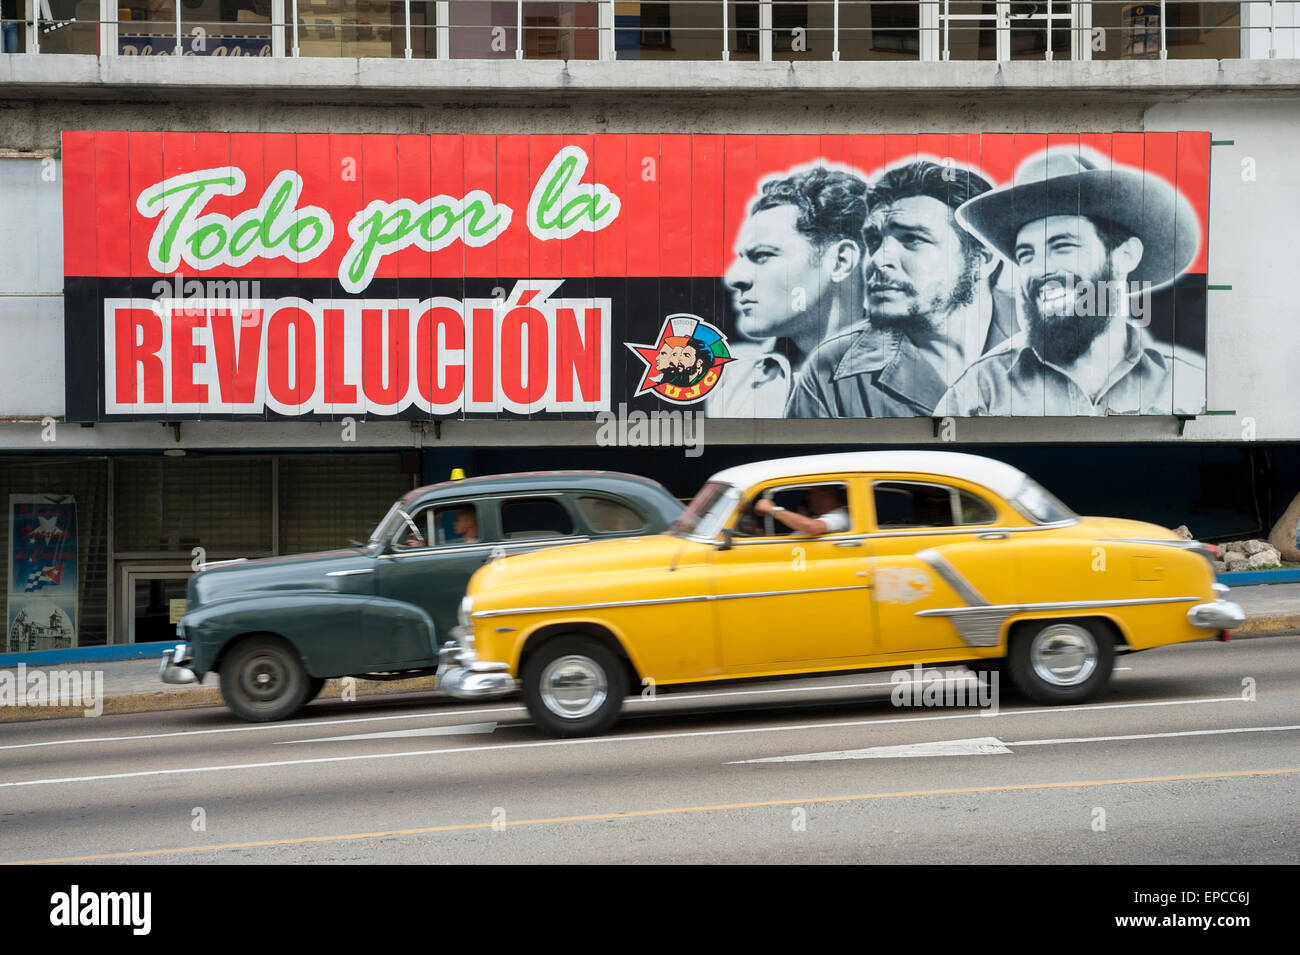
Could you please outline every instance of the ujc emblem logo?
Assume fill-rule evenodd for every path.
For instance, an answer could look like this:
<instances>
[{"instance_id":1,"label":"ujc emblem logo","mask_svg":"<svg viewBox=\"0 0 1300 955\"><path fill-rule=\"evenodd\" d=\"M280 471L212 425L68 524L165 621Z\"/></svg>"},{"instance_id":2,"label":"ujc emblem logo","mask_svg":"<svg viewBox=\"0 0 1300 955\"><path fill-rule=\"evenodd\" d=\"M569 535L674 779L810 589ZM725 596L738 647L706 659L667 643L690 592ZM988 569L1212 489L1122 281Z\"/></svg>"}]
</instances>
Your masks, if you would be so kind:
<instances>
[{"instance_id":1,"label":"ujc emblem logo","mask_svg":"<svg viewBox=\"0 0 1300 955\"><path fill-rule=\"evenodd\" d=\"M688 404L701 400L720 380L725 364L732 360L725 336L716 328L696 316L684 313L671 315L665 319L656 345L625 344L646 364L646 370L633 397L652 391L671 403Z\"/></svg>"}]
</instances>

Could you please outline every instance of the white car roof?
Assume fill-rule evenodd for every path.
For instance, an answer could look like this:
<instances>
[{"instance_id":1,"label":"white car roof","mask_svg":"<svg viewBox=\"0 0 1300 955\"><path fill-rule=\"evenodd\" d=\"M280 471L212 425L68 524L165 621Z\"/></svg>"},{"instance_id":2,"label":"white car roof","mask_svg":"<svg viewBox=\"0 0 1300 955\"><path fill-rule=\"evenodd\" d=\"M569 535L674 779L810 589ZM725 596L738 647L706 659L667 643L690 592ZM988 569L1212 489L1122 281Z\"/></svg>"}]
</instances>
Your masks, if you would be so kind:
<instances>
[{"instance_id":1,"label":"white car roof","mask_svg":"<svg viewBox=\"0 0 1300 955\"><path fill-rule=\"evenodd\" d=\"M751 463L726 469L714 475L711 480L746 488L762 481L830 472L888 472L961 478L983 486L1009 499L1018 491L1026 476L1019 470L1002 462L981 456L952 452L930 451L871 451L835 453L785 458Z\"/></svg>"}]
</instances>

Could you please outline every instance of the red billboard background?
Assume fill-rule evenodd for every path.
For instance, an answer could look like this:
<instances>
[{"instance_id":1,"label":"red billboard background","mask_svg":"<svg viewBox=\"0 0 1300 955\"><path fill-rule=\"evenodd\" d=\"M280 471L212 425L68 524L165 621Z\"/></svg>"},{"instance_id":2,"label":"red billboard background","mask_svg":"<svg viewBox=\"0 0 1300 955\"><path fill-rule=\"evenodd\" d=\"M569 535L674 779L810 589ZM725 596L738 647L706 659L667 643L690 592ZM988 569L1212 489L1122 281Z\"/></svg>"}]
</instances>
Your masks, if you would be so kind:
<instances>
[{"instance_id":1,"label":"red billboard background","mask_svg":"<svg viewBox=\"0 0 1300 955\"><path fill-rule=\"evenodd\" d=\"M865 179L908 159L927 158L978 171L996 187L1007 184L1024 159L1051 147L1086 148L1169 181L1189 201L1199 217L1201 244L1186 274L1203 276L1207 268L1209 133L745 135L730 134L492 135L86 132L63 134L64 252L67 300L69 418L84 420L142 417L325 415L356 410L416 417L445 414L521 414L605 409L632 398L644 369L623 343L650 342L673 312L690 311L728 334L730 318L720 281L733 257L732 245L763 180L815 163L854 169ZM579 400L570 406L533 395L526 401L502 400L497 381L485 401L459 401L402 403L261 402L148 400L145 388L116 390L112 355L141 345L145 332L127 329L138 340L111 342L115 326L105 318L106 303L154 300L162 278L260 281L263 295L294 296L310 301L376 297L386 303L415 296L490 297L495 289L546 279L563 280L563 296L572 296L574 327L551 328L552 343L566 335L602 352L602 366L586 375L561 365L589 360L583 349L556 359L553 375L578 374ZM150 256L162 219L142 213L137 203L146 190L174 177L226 167L238 168L246 181L238 195L214 195L202 207L203 216L233 218L252 209L286 169L302 178L294 207L324 209L333 224L332 240L304 262L278 254L201 270L187 263L164 269ZM432 252L410 244L378 257L373 276L352 289L340 283L340 266L355 247L348 225L372 204L477 194L513 211L511 221L480 245L455 240ZM620 203L616 215L598 228L545 239L529 227L529 205L554 159L566 147L578 147L587 161L579 181L604 186ZM530 356L480 353L478 360L529 366ZM194 358L188 341L180 350L157 354L169 375L178 355ZM660 283L652 305L647 302L643 279ZM527 370L509 373L528 396ZM293 208L284 210L281 225L295 221Z\"/></svg>"}]
</instances>

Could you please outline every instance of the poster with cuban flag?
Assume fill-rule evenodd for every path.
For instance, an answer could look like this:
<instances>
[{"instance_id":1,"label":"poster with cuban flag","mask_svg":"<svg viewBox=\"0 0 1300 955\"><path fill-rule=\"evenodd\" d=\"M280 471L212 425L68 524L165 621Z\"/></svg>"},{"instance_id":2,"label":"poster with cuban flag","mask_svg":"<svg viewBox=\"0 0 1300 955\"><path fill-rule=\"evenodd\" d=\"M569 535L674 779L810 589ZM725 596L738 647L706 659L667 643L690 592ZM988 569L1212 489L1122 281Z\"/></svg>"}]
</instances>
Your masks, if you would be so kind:
<instances>
[{"instance_id":1,"label":"poster with cuban flag","mask_svg":"<svg viewBox=\"0 0 1300 955\"><path fill-rule=\"evenodd\" d=\"M10 530L7 632L7 652L23 652L76 647L79 570L76 501L71 495L46 494L42 495L9 495Z\"/></svg>"}]
</instances>

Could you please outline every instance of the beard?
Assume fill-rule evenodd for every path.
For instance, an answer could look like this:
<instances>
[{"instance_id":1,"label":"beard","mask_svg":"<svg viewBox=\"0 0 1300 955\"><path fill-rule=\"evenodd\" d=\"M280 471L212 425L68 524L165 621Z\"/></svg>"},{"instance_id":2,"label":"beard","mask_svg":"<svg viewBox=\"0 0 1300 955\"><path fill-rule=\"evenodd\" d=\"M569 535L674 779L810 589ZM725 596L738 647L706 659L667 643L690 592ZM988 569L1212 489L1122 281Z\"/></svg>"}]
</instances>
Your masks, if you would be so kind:
<instances>
[{"instance_id":1,"label":"beard","mask_svg":"<svg viewBox=\"0 0 1300 955\"><path fill-rule=\"evenodd\" d=\"M1107 289L1115 274L1108 260L1098 273L1071 286L1060 278L1046 276L1033 278L1021 287L1020 302L1027 325L1028 342L1044 360L1060 365L1071 365L1109 328L1112 318L1108 305ZM1089 314L1079 315L1076 289L1086 285L1094 289L1093 306ZM1054 294L1050 302L1043 302L1042 293L1048 286L1055 286L1058 294Z\"/></svg>"},{"instance_id":2,"label":"beard","mask_svg":"<svg viewBox=\"0 0 1300 955\"><path fill-rule=\"evenodd\" d=\"M889 287L903 292L911 303L903 313L880 313L872 310L868 299L866 310L869 323L877 329L932 333L942 330L944 321L953 311L975 304L980 276L981 255L976 251L965 256L958 274L950 286L937 290L928 301L922 302L916 286L906 279L898 278L889 282ZM868 291L875 276L868 275Z\"/></svg>"}]
</instances>

